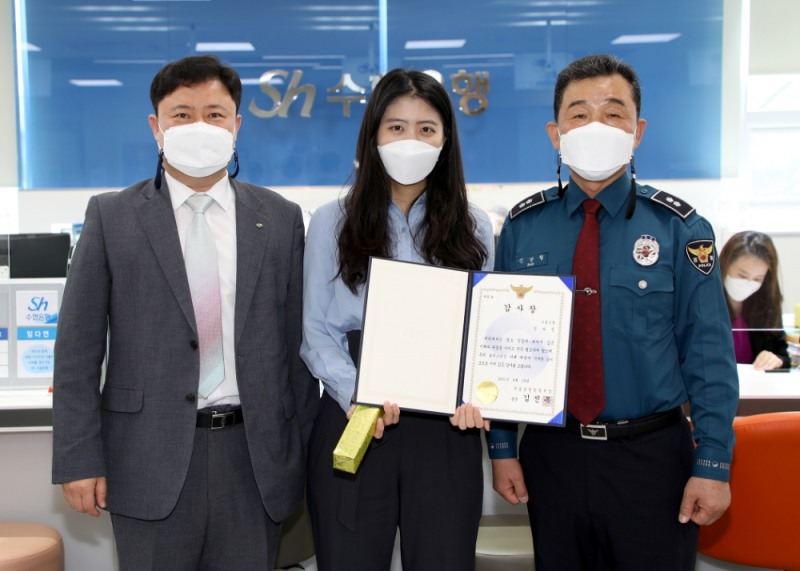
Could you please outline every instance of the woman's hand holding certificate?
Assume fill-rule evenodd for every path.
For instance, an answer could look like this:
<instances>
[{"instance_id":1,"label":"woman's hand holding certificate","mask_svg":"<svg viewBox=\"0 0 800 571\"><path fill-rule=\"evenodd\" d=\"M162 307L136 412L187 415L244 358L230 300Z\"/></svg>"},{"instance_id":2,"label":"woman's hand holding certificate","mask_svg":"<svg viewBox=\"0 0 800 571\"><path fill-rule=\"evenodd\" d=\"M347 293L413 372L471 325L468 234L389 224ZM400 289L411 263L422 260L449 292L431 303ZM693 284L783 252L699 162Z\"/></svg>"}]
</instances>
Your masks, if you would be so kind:
<instances>
[{"instance_id":1,"label":"woman's hand holding certificate","mask_svg":"<svg viewBox=\"0 0 800 571\"><path fill-rule=\"evenodd\" d=\"M383 407L383 412L378 416L372 436L377 439L383 439L385 427L398 423L400 419L400 411L399 406L395 403L390 403L389 401L385 401ZM351 419L357 406L356 404L352 405L347 413L348 420Z\"/></svg>"},{"instance_id":2,"label":"woman's hand holding certificate","mask_svg":"<svg viewBox=\"0 0 800 571\"><path fill-rule=\"evenodd\" d=\"M471 403L468 403L458 406L453 416L450 417L450 424L463 430L483 427L486 431L490 430L490 421L483 419L479 408Z\"/></svg>"}]
</instances>

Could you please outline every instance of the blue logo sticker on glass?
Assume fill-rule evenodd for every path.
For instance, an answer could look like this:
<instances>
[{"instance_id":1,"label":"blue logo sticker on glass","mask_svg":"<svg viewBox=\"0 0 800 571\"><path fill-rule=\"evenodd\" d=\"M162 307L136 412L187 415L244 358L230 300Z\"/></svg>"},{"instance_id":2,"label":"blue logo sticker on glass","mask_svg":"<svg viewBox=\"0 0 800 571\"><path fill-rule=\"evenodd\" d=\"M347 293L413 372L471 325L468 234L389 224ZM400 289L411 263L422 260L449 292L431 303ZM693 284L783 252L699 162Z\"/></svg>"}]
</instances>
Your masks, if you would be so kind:
<instances>
[{"instance_id":1,"label":"blue logo sticker on glass","mask_svg":"<svg viewBox=\"0 0 800 571\"><path fill-rule=\"evenodd\" d=\"M54 368L54 352L52 346L38 345L34 345L25 350L21 356L21 362L27 373L36 375L52 373Z\"/></svg>"}]
</instances>

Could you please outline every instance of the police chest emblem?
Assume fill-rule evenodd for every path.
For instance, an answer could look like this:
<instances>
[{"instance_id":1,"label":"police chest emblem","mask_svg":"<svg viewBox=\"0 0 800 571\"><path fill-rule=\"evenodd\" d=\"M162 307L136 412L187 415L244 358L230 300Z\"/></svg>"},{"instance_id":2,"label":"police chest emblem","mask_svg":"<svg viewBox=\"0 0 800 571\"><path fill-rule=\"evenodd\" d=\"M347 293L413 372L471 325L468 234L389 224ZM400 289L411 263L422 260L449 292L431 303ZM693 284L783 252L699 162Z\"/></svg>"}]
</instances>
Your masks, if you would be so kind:
<instances>
[{"instance_id":1,"label":"police chest emblem","mask_svg":"<svg viewBox=\"0 0 800 571\"><path fill-rule=\"evenodd\" d=\"M686 253L692 265L698 270L707 275L713 270L716 256L714 250L713 241L709 239L702 239L689 242L686 246Z\"/></svg>"},{"instance_id":2,"label":"police chest emblem","mask_svg":"<svg viewBox=\"0 0 800 571\"><path fill-rule=\"evenodd\" d=\"M633 256L636 262L643 266L650 266L658 260L659 254L659 246L654 236L648 235L643 235L634 243Z\"/></svg>"}]
</instances>

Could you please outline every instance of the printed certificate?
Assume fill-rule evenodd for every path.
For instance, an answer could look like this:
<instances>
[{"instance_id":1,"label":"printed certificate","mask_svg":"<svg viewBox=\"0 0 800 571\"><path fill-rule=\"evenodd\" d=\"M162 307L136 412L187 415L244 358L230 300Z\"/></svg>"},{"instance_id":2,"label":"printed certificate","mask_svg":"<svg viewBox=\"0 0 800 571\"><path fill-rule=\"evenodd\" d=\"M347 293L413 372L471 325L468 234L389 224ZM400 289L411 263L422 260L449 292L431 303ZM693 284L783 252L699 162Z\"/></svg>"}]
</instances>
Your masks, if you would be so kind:
<instances>
[{"instance_id":1,"label":"printed certificate","mask_svg":"<svg viewBox=\"0 0 800 571\"><path fill-rule=\"evenodd\" d=\"M368 276L356 390L356 403L381 406L384 401L396 402L403 409L451 415L460 402L471 402L480 407L484 418L542 424L564 425L574 288L574 277L490 272L473 272L372 257Z\"/></svg>"}]
</instances>

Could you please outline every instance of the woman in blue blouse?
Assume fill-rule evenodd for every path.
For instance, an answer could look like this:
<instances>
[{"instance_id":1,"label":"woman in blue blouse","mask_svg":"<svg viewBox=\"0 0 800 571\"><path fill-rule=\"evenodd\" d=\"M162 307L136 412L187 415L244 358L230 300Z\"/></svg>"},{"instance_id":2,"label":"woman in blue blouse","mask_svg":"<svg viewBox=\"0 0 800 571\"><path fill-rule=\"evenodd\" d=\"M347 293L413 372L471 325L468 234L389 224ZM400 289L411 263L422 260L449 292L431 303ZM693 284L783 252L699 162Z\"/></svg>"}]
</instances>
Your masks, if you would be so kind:
<instances>
[{"instance_id":1,"label":"woman in blue blouse","mask_svg":"<svg viewBox=\"0 0 800 571\"><path fill-rule=\"evenodd\" d=\"M395 69L380 79L367 103L358 139L353 184L344 198L319 207L310 221L306 243L302 358L326 389L310 442L308 473L308 501L320 571L389 570L396 532L400 528L403 569L474 569L475 544L482 505L481 415L477 408L463 404L452 418L404 411L401 418L397 404L386 402L369 450L355 476L332 469L332 452L352 411L356 372L348 335L361 329L366 275L370 256L474 270L493 268L493 230L487 215L468 204L455 117L449 96L439 82L425 73Z\"/></svg>"}]
</instances>

